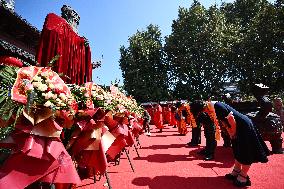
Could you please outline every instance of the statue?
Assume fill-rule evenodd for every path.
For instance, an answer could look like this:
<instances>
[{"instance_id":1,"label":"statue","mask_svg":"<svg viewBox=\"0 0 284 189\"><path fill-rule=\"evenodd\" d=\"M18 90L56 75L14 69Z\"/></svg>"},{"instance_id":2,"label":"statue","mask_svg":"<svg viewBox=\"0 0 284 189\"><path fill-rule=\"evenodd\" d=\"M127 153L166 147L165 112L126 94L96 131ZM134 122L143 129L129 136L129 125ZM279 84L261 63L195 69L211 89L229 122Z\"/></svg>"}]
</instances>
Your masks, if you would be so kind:
<instances>
[{"instance_id":1,"label":"statue","mask_svg":"<svg viewBox=\"0 0 284 189\"><path fill-rule=\"evenodd\" d=\"M61 17L64 18L73 29L75 33L76 32L78 35L78 27L80 19L80 17L78 13L73 9L69 6L65 5L63 5L61 9Z\"/></svg>"},{"instance_id":2,"label":"statue","mask_svg":"<svg viewBox=\"0 0 284 189\"><path fill-rule=\"evenodd\" d=\"M280 118L277 114L273 113L272 114L272 109L273 105L272 104L267 96L269 88L269 87L266 86L262 84L255 84L252 90L253 90L253 94L255 97L257 101L259 107L260 107L258 111L248 113L247 116L251 118L254 123L258 128L262 136L265 141L269 141L272 147L272 152L277 154L281 154L283 153L282 146L282 142L283 140L281 136L282 134L283 126L281 122Z\"/></svg>"},{"instance_id":3,"label":"statue","mask_svg":"<svg viewBox=\"0 0 284 189\"><path fill-rule=\"evenodd\" d=\"M52 66L53 71L61 74L63 79L67 83L76 84L80 85L87 82L92 81L91 49L86 38L79 36L77 27L79 23L80 17L76 11L75 11L69 6L64 5L61 10L62 10L62 17L59 16L53 13L49 13L46 17L44 25L42 30L40 39L36 55L36 61L43 67L50 66L49 63L54 57L59 56L61 57L53 63Z\"/></svg>"}]
</instances>

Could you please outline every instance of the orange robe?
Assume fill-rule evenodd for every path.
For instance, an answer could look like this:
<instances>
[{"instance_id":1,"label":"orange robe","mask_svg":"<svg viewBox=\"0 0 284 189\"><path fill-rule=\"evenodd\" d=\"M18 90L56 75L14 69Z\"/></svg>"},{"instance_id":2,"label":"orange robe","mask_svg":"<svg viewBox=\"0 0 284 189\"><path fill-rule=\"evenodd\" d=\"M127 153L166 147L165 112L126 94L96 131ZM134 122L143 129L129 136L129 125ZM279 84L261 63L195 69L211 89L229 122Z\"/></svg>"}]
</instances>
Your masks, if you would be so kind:
<instances>
[{"instance_id":1,"label":"orange robe","mask_svg":"<svg viewBox=\"0 0 284 189\"><path fill-rule=\"evenodd\" d=\"M182 113L184 109L185 111L186 109L184 105L183 105L178 109L178 113L179 119L177 122L178 132L182 135L186 135L188 132L186 125L186 116L182 114L184 113Z\"/></svg>"}]
</instances>

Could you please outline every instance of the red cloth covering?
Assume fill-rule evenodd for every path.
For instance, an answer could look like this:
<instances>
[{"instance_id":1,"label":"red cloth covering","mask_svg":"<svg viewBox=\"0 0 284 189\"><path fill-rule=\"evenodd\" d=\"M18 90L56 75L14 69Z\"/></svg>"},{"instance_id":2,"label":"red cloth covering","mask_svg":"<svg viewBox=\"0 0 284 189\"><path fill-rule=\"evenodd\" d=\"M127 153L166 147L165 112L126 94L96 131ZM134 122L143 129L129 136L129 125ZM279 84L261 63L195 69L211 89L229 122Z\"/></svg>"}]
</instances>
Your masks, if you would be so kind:
<instances>
[{"instance_id":1,"label":"red cloth covering","mask_svg":"<svg viewBox=\"0 0 284 189\"><path fill-rule=\"evenodd\" d=\"M134 144L134 140L126 124L123 124L124 117L117 117L116 115L116 119L115 121L111 114L105 116L105 123L109 130L113 135L116 138L112 145L109 148L106 153L113 159L115 159L116 155L122 151L122 149L128 145L128 146L132 146Z\"/></svg>"},{"instance_id":2,"label":"red cloth covering","mask_svg":"<svg viewBox=\"0 0 284 189\"><path fill-rule=\"evenodd\" d=\"M123 134L127 143L128 146L132 146L134 143L135 142L131 131L128 127L129 123L129 121L126 115L127 115L125 112L125 116L120 118L119 118L115 116L114 118L118 118L117 120L119 124L119 128L121 129L121 134Z\"/></svg>"},{"instance_id":3,"label":"red cloth covering","mask_svg":"<svg viewBox=\"0 0 284 189\"><path fill-rule=\"evenodd\" d=\"M132 118L129 120L129 124L131 128L131 131L134 137L139 137L140 133L141 135L143 131L143 122L142 120L142 124L140 124L138 118L135 113L131 113Z\"/></svg>"},{"instance_id":4,"label":"red cloth covering","mask_svg":"<svg viewBox=\"0 0 284 189\"><path fill-rule=\"evenodd\" d=\"M139 118L137 119L139 124L142 126L143 126L144 120L143 118Z\"/></svg>"},{"instance_id":5,"label":"red cloth covering","mask_svg":"<svg viewBox=\"0 0 284 189\"><path fill-rule=\"evenodd\" d=\"M77 136L76 141L71 149L73 155L74 155L77 162L79 166L84 167L94 167L96 172L101 174L105 173L107 164L107 161L104 150L102 145L102 141L98 141L97 148L98 149L87 149L90 145L95 145L97 139L92 139L90 135L94 131L91 129L87 129L89 130L82 131L78 137ZM102 132L102 136L104 134L105 130Z\"/></svg>"},{"instance_id":6,"label":"red cloth covering","mask_svg":"<svg viewBox=\"0 0 284 189\"><path fill-rule=\"evenodd\" d=\"M118 135L120 136L117 136L114 142L107 151L106 153L112 158L110 159L115 159L116 155L121 152L124 147L127 146L127 143L123 135Z\"/></svg>"},{"instance_id":7,"label":"red cloth covering","mask_svg":"<svg viewBox=\"0 0 284 189\"><path fill-rule=\"evenodd\" d=\"M23 116L18 121L16 125L16 130L10 135L10 141L14 144L15 148L14 151L4 163L0 170L0 188L5 188L22 189L36 181L52 183L81 183L80 179L75 168L72 160L68 153L65 149L60 139L57 137L39 136L30 134L35 126L34 126ZM49 118L44 121L40 122L37 126L51 127L53 130L57 130L61 127L51 118Z\"/></svg>"},{"instance_id":8,"label":"red cloth covering","mask_svg":"<svg viewBox=\"0 0 284 189\"><path fill-rule=\"evenodd\" d=\"M101 174L105 173L107 165L107 160L105 154L108 148L109 144L114 142L114 137L108 135L111 135L104 126L104 112L98 108L94 109L85 110L85 112L88 116L85 117L83 121L77 121L78 129L74 131L71 139L69 145L71 146L70 151L75 158L79 167L94 168L95 172Z\"/></svg>"},{"instance_id":9,"label":"red cloth covering","mask_svg":"<svg viewBox=\"0 0 284 189\"><path fill-rule=\"evenodd\" d=\"M137 121L134 120L132 126L132 130L131 131L134 137L139 137L140 133L141 135L143 131L143 128L141 124Z\"/></svg>"},{"instance_id":10,"label":"red cloth covering","mask_svg":"<svg viewBox=\"0 0 284 189\"><path fill-rule=\"evenodd\" d=\"M36 56L36 60L44 67L48 65L49 61L57 55L61 56L58 61L57 61L52 69L58 73L62 73L70 78L67 83L75 83L80 85L84 83L92 80L92 75L91 54L90 47L85 45L85 41L83 37L78 36L72 29L70 25L62 18L53 13L49 13L46 17L38 47Z\"/></svg>"}]
</instances>

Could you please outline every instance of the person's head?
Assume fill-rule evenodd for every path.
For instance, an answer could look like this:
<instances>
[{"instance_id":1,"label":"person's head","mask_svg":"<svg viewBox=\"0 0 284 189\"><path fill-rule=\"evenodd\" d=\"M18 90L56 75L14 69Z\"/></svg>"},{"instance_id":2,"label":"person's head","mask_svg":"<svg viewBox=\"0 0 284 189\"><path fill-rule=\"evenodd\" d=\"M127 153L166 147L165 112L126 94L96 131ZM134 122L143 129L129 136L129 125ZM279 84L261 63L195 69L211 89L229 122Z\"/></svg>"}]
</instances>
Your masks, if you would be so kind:
<instances>
[{"instance_id":1,"label":"person's head","mask_svg":"<svg viewBox=\"0 0 284 189\"><path fill-rule=\"evenodd\" d=\"M196 100L190 104L190 109L194 117L195 117L201 112L204 110L205 105L204 101L200 100Z\"/></svg>"},{"instance_id":2,"label":"person's head","mask_svg":"<svg viewBox=\"0 0 284 189\"><path fill-rule=\"evenodd\" d=\"M176 104L176 107L179 108L182 104L179 100Z\"/></svg>"},{"instance_id":3,"label":"person's head","mask_svg":"<svg viewBox=\"0 0 284 189\"><path fill-rule=\"evenodd\" d=\"M275 98L273 102L275 110L281 110L283 107L282 99L280 98Z\"/></svg>"}]
</instances>

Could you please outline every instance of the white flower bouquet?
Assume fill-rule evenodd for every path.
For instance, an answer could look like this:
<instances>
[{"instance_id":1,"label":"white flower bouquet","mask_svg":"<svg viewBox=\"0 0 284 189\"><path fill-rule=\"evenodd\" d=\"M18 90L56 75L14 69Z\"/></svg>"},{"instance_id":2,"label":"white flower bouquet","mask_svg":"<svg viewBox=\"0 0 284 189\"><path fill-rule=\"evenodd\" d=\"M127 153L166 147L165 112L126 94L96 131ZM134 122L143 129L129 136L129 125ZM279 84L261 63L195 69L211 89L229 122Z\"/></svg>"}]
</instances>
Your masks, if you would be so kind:
<instances>
[{"instance_id":1,"label":"white flower bouquet","mask_svg":"<svg viewBox=\"0 0 284 189\"><path fill-rule=\"evenodd\" d=\"M69 89L62 79L60 78L58 74L51 70L50 68L29 66L31 67L24 67L20 69L17 74L17 78L15 83L12 89L12 100L20 102L26 104L28 108L39 108L44 107L49 108L53 110L63 110L72 109L72 105L74 104L74 100Z\"/></svg>"}]
</instances>

